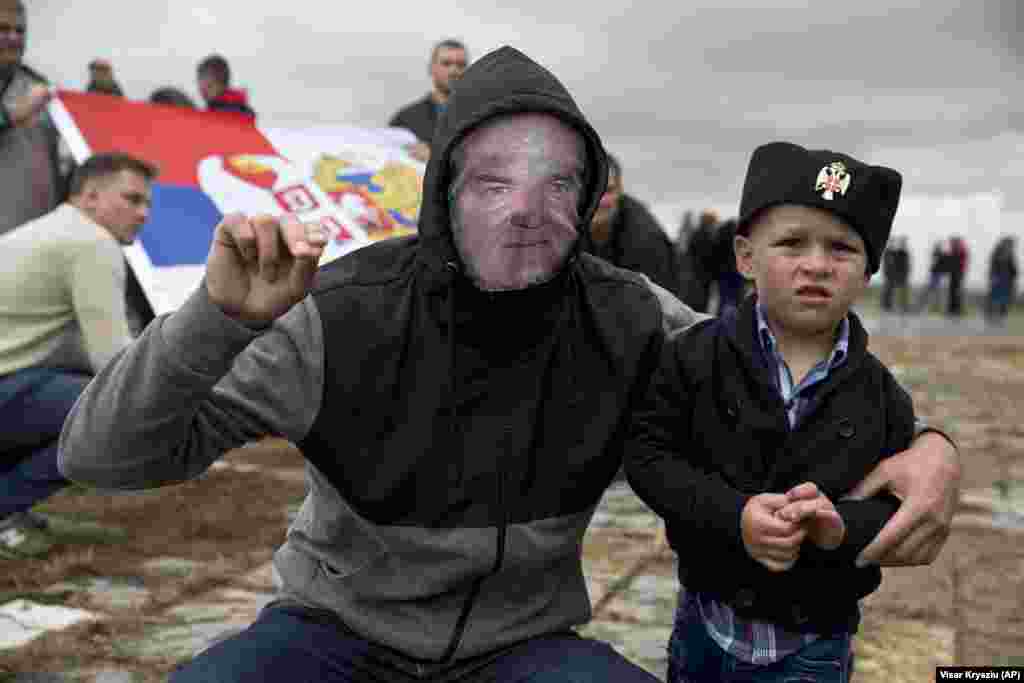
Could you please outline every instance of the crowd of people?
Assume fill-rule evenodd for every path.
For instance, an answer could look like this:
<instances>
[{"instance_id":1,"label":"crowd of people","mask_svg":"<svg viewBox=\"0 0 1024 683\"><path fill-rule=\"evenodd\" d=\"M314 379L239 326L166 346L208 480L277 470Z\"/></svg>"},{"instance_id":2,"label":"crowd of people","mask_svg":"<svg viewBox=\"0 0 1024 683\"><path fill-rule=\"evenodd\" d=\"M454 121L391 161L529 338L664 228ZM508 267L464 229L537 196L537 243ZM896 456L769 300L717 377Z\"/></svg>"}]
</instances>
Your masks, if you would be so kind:
<instances>
[{"instance_id":1,"label":"crowd of people","mask_svg":"<svg viewBox=\"0 0 1024 683\"><path fill-rule=\"evenodd\" d=\"M913 262L906 235L894 237L886 249L883 270L883 283L880 302L882 310L903 313L926 313L936 308L952 319L964 316L965 298L964 284L969 262L969 249L966 241L961 235L953 235L949 239L936 241L931 250L927 282L915 301L910 282ZM1016 241L1013 236L1007 235L1000 238L992 249L987 266L987 286L981 306L982 314L989 323L997 325L1005 323L1016 297L1018 271L1016 252Z\"/></svg>"},{"instance_id":2,"label":"crowd of people","mask_svg":"<svg viewBox=\"0 0 1024 683\"><path fill-rule=\"evenodd\" d=\"M655 679L602 642L574 632L591 614L580 561L583 536L604 491L622 468L636 491L665 521L671 546L680 558L680 595L670 650L669 680L780 680L796 672L824 681L849 681L860 600L881 583L880 568L931 563L948 538L960 476L959 453L945 432L915 414L910 397L867 347L867 335L850 306L882 264L902 183L899 172L836 152L774 141L753 149L736 219L721 221L708 211L682 245L672 243L647 209L626 192L625 172L555 74L515 48L502 47L471 63L464 43L442 40L429 56L432 91L391 119L418 135L413 151L427 162L417 235L375 243L317 268L327 238L321 227L287 217L228 215L216 227L202 283L177 312L153 318L134 340L127 324L124 263L117 247L131 241L148 214L153 168L120 153L97 155L72 170L67 198L62 197L56 135L43 110L48 90L21 62L27 33L21 0L0 0L0 151L11 174L0 245L7 257L0 298L0 557L18 562L25 538L45 538L46 520L30 508L73 480L109 493L175 484L196 478L226 451L273 434L296 443L307 462L308 495L275 558L280 593L250 627L178 667L171 681L650 681ZM196 69L207 107L254 115L231 85L226 60L212 57ZM110 64L94 63L92 83L112 91Z\"/></svg>"}]
</instances>

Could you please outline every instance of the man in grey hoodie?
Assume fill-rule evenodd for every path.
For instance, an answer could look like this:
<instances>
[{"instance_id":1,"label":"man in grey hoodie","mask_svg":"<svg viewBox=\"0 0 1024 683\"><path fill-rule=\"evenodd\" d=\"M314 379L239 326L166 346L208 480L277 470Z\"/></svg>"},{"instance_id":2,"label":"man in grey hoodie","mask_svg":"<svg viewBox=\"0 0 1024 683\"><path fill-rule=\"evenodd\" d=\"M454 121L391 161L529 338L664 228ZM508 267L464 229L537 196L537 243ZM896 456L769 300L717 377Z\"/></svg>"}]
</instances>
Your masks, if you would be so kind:
<instances>
[{"instance_id":1,"label":"man in grey hoodie","mask_svg":"<svg viewBox=\"0 0 1024 683\"><path fill-rule=\"evenodd\" d=\"M644 391L668 330L691 324L699 317L649 280L586 254L580 245L608 179L602 142L554 75L511 47L486 55L467 71L438 126L425 180L418 235L373 244L316 270L325 239L318 228L287 218L228 216L216 229L204 283L176 313L153 320L141 337L92 382L67 421L61 441L60 470L72 480L129 490L176 483L198 476L223 452L268 434L282 435L298 445L306 459L309 493L274 561L281 578L280 599L266 608L248 630L209 649L171 677L175 683L198 681L654 681L602 642L578 637L572 629L591 618L581 561L582 538L602 494L620 467L629 405ZM948 491L955 488L955 453L942 437L931 434L902 459L908 469L939 473L928 479L938 494L909 496L929 511L912 515L912 528L931 518L929 540L942 535ZM920 540L910 549L896 545L904 561L922 550ZM882 475L882 486L906 478Z\"/></svg>"}]
</instances>

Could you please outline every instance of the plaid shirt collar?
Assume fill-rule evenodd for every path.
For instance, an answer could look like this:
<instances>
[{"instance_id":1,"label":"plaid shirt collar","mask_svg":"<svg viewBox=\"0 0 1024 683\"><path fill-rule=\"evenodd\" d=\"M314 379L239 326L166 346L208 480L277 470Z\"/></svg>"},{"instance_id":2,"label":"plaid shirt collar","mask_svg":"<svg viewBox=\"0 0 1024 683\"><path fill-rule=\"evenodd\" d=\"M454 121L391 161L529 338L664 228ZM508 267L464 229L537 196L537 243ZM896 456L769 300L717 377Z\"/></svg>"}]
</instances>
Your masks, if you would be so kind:
<instances>
[{"instance_id":1,"label":"plaid shirt collar","mask_svg":"<svg viewBox=\"0 0 1024 683\"><path fill-rule=\"evenodd\" d=\"M800 418L814 387L824 381L834 369L844 364L848 356L850 332L849 316L844 316L840 324L836 341L828 358L816 364L797 385L794 380L787 364L777 349L777 341L767 322L761 303L757 301L756 306L757 336L766 362L785 405L790 426L794 427Z\"/></svg>"}]
</instances>

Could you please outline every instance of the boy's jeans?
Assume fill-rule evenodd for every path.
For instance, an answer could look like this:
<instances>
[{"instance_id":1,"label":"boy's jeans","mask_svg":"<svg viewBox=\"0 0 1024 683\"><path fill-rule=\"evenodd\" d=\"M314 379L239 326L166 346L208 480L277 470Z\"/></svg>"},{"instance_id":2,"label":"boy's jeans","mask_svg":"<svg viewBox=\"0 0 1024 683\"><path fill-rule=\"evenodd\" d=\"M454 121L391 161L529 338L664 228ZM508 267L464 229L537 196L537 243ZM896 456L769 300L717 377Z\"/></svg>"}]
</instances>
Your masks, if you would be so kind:
<instances>
[{"instance_id":1,"label":"boy's jeans","mask_svg":"<svg viewBox=\"0 0 1024 683\"><path fill-rule=\"evenodd\" d=\"M28 368L0 377L0 519L11 514L27 510L68 484L57 468L57 445L63 423L77 399L91 378L87 375L51 368Z\"/></svg>"},{"instance_id":2,"label":"boy's jeans","mask_svg":"<svg viewBox=\"0 0 1024 683\"><path fill-rule=\"evenodd\" d=\"M813 681L817 683L848 683L852 674L851 639L849 634L824 637L771 665L753 664L740 660L726 652L710 637L704 624L697 620L676 621L669 643L668 683L731 683L735 682L766 683L790 683L802 681Z\"/></svg>"}]
</instances>

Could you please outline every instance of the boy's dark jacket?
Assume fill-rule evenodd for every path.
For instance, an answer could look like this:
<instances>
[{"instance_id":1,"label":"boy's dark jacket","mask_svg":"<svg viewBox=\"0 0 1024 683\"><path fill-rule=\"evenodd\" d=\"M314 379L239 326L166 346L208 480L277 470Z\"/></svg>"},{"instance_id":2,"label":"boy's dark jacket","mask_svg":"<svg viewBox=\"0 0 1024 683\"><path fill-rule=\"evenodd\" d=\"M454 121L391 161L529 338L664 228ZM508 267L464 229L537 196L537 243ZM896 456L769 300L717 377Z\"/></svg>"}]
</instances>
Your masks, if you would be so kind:
<instances>
[{"instance_id":1,"label":"boy's dark jacket","mask_svg":"<svg viewBox=\"0 0 1024 683\"><path fill-rule=\"evenodd\" d=\"M755 296L749 296L734 314L701 322L666 343L661 364L633 423L626 455L627 475L637 494L665 519L669 541L679 556L680 581L687 589L708 592L746 616L773 621L804 630L828 631L856 627L856 601L877 588L882 577L878 567L855 569L854 560L896 510L897 501L889 496L862 501L840 500L883 458L908 448L913 434L914 419L911 399L880 361L867 351L867 333L851 311L847 363L835 369L820 387L795 430L789 430L786 412L757 342ZM806 540L796 565L786 572L772 572L750 557L743 544L740 521L743 507L753 495L766 492L782 493L805 481L815 482L836 505L846 524L846 539L838 549L825 552Z\"/></svg>"}]
</instances>

